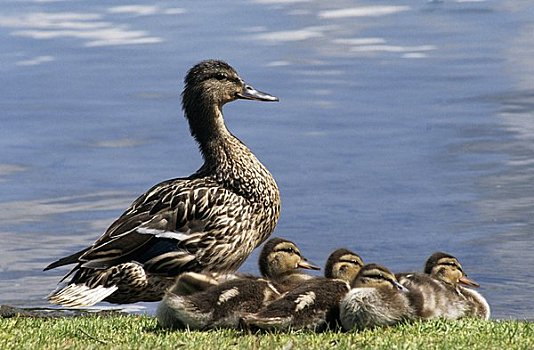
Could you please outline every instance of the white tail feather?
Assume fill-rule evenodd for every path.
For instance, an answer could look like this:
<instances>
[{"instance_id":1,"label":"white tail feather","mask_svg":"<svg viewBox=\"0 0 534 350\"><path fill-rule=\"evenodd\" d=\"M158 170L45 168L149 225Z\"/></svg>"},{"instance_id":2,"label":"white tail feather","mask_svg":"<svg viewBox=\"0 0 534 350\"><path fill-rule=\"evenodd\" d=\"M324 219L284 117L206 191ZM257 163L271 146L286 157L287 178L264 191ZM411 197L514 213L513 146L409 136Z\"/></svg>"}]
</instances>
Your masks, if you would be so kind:
<instances>
[{"instance_id":1,"label":"white tail feather","mask_svg":"<svg viewBox=\"0 0 534 350\"><path fill-rule=\"evenodd\" d=\"M115 286L107 287L99 286L92 288L90 288L82 284L70 284L55 291L46 298L52 303L69 307L89 307L101 301L115 292L118 288Z\"/></svg>"}]
</instances>

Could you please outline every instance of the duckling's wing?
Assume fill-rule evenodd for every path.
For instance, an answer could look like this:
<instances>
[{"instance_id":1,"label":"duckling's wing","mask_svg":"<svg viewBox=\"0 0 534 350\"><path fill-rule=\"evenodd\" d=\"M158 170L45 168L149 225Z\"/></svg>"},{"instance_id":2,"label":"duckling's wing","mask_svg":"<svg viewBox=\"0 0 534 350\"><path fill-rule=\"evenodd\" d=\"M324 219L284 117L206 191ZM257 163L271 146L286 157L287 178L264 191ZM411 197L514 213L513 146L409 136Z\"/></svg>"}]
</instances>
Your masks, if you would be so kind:
<instances>
[{"instance_id":1,"label":"duckling's wing","mask_svg":"<svg viewBox=\"0 0 534 350\"><path fill-rule=\"evenodd\" d=\"M341 299L349 290L349 286L345 281L330 279L316 278L315 280L304 283L286 294L282 297L268 304L255 314L249 315L244 318L245 323L250 326L263 329L277 330L298 329L320 330L328 325L333 327L334 318L337 318L337 306Z\"/></svg>"},{"instance_id":2,"label":"duckling's wing","mask_svg":"<svg viewBox=\"0 0 534 350\"><path fill-rule=\"evenodd\" d=\"M484 297L478 292L472 289L459 286L459 289L462 295L468 300L469 308L467 312L467 316L478 317L487 320L490 318L491 311L488 303Z\"/></svg>"},{"instance_id":3,"label":"duckling's wing","mask_svg":"<svg viewBox=\"0 0 534 350\"><path fill-rule=\"evenodd\" d=\"M173 294L167 294L158 306L156 314L159 324L166 328L180 328L187 327L191 329L202 329L208 326L211 321L213 312L208 308L201 309L189 298L185 296L180 296Z\"/></svg>"},{"instance_id":4,"label":"duckling's wing","mask_svg":"<svg viewBox=\"0 0 534 350\"><path fill-rule=\"evenodd\" d=\"M379 307L381 303L380 299L374 288L353 288L344 296L340 303L339 308L341 324L345 330L349 331L353 329L362 329L373 323L371 320L375 311L375 306Z\"/></svg>"}]
</instances>

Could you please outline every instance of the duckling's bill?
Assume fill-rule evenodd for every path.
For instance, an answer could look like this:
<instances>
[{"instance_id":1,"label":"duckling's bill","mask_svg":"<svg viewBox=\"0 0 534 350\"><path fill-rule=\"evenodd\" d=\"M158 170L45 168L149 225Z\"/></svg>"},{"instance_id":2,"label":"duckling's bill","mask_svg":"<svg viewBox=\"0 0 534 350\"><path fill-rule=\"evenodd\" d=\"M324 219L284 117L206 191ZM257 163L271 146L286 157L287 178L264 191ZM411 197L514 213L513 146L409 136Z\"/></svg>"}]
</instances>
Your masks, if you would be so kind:
<instances>
[{"instance_id":1,"label":"duckling's bill","mask_svg":"<svg viewBox=\"0 0 534 350\"><path fill-rule=\"evenodd\" d=\"M279 101L278 97L269 94L255 89L255 88L250 85L246 84L244 84L241 92L237 93L237 97L242 99L255 100L271 102Z\"/></svg>"},{"instance_id":2,"label":"duckling's bill","mask_svg":"<svg viewBox=\"0 0 534 350\"><path fill-rule=\"evenodd\" d=\"M480 285L476 282L471 279L467 278L467 277L465 274L464 276L460 277L459 282L461 284L474 287L479 287Z\"/></svg>"},{"instance_id":3,"label":"duckling's bill","mask_svg":"<svg viewBox=\"0 0 534 350\"><path fill-rule=\"evenodd\" d=\"M306 260L302 259L302 260L298 262L297 267L300 268L314 270L318 270L322 269L318 266L311 263Z\"/></svg>"},{"instance_id":4,"label":"duckling's bill","mask_svg":"<svg viewBox=\"0 0 534 350\"><path fill-rule=\"evenodd\" d=\"M405 286L400 283L396 281L392 281L395 286L398 290L402 292L407 293L409 292L409 289L405 287Z\"/></svg>"}]
</instances>

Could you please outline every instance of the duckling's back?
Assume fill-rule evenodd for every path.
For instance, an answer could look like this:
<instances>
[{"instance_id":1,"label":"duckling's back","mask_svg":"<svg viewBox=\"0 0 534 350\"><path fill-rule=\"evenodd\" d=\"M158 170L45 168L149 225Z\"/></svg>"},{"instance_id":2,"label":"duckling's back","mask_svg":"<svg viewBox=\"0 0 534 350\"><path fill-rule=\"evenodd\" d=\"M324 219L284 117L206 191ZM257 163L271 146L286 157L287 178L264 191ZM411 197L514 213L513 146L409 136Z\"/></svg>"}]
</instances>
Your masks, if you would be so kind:
<instances>
[{"instance_id":1,"label":"duckling's back","mask_svg":"<svg viewBox=\"0 0 534 350\"><path fill-rule=\"evenodd\" d=\"M464 296L460 293L458 289L451 285L434 278L428 274L418 273L411 273L409 274L401 274L397 275L398 281L409 290L407 296L415 311L418 317L425 319L436 318L441 317L451 319L457 319L465 316L470 308L469 303Z\"/></svg>"},{"instance_id":2,"label":"duckling's back","mask_svg":"<svg viewBox=\"0 0 534 350\"><path fill-rule=\"evenodd\" d=\"M340 317L342 325L345 330L372 328L376 326L384 326L393 325L404 320L413 318L414 311L409 300L406 295L395 290L383 288L352 288L342 300L340 304Z\"/></svg>"},{"instance_id":3,"label":"duckling's back","mask_svg":"<svg viewBox=\"0 0 534 350\"><path fill-rule=\"evenodd\" d=\"M258 328L266 330L297 330L304 329L314 331L322 331L326 329L335 327L338 309L337 307L340 300L349 291L349 286L347 282L341 280L318 277L303 283L280 298L270 303L255 314L244 317L244 323L252 329Z\"/></svg>"},{"instance_id":4,"label":"duckling's back","mask_svg":"<svg viewBox=\"0 0 534 350\"><path fill-rule=\"evenodd\" d=\"M185 326L191 329L208 329L221 327L236 328L243 314L256 312L267 302L279 296L277 292L267 280L250 277L244 277L231 280L212 287L202 292L194 293L190 295L178 295L168 292L158 307L157 315L159 323L166 328L181 328Z\"/></svg>"}]
</instances>

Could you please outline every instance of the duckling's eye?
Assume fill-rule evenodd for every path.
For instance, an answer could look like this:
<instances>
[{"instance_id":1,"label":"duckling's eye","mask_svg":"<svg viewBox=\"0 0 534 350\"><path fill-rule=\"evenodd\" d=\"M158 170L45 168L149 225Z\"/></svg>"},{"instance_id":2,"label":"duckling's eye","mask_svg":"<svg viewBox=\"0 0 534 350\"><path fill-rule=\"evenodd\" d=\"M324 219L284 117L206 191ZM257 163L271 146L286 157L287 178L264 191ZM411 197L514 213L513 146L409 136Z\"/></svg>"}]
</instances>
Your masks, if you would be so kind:
<instances>
[{"instance_id":1,"label":"duckling's eye","mask_svg":"<svg viewBox=\"0 0 534 350\"><path fill-rule=\"evenodd\" d=\"M280 251L287 252L285 253L291 254L295 254L299 255L299 253L294 250L296 249L289 247L287 248L280 249Z\"/></svg>"},{"instance_id":2,"label":"duckling's eye","mask_svg":"<svg viewBox=\"0 0 534 350\"><path fill-rule=\"evenodd\" d=\"M444 263L441 265L449 266L459 269L461 272L462 268L460 266L452 262L448 263Z\"/></svg>"}]
</instances>

